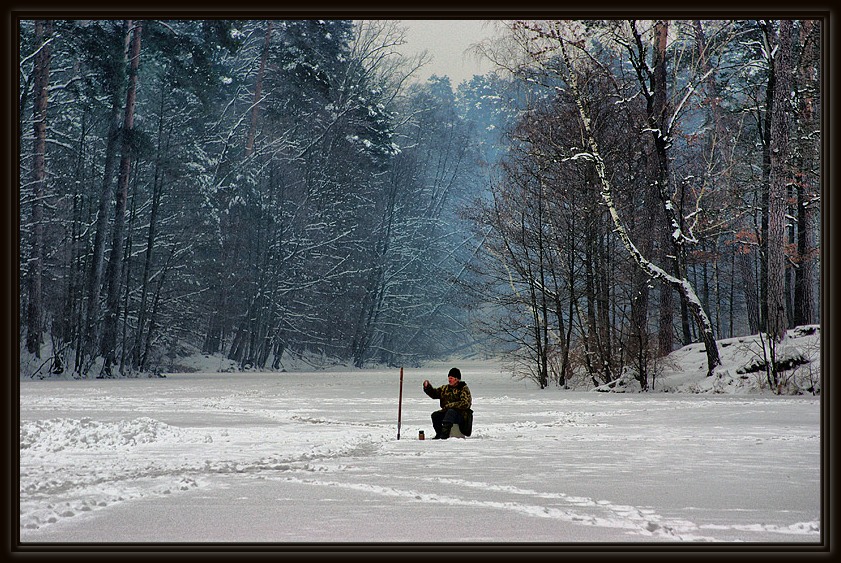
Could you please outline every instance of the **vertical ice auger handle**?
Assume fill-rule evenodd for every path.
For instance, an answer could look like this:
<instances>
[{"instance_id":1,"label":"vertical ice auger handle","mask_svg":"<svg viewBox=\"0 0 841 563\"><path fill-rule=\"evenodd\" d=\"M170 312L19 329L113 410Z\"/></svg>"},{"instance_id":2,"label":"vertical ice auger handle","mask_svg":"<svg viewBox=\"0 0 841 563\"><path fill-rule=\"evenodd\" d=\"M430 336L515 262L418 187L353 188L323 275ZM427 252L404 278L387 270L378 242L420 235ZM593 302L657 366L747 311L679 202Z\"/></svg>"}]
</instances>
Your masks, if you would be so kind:
<instances>
[{"instance_id":1,"label":"vertical ice auger handle","mask_svg":"<svg viewBox=\"0 0 841 563\"><path fill-rule=\"evenodd\" d=\"M403 367L400 368L400 379L399 394L398 417L397 436L397 440L401 439L400 438L400 434L402 418L402 400L403 378Z\"/></svg>"}]
</instances>

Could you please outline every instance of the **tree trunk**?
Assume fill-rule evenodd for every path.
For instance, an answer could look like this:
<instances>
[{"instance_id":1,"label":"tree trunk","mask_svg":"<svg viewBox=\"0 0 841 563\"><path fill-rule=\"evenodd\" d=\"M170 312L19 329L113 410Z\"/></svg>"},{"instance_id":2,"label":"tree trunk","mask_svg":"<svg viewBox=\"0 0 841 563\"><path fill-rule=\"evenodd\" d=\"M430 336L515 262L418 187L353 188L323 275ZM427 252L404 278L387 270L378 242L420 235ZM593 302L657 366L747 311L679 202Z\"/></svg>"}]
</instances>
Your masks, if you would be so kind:
<instances>
[{"instance_id":1,"label":"tree trunk","mask_svg":"<svg viewBox=\"0 0 841 563\"><path fill-rule=\"evenodd\" d=\"M130 351L127 340L131 291L131 272L133 263L131 249L133 245L133 239L132 235L137 214L138 184L138 173L135 166L131 210L129 216L129 224L124 245L125 267L122 315L123 318L121 339L120 372L124 373Z\"/></svg>"},{"instance_id":2,"label":"tree trunk","mask_svg":"<svg viewBox=\"0 0 841 563\"><path fill-rule=\"evenodd\" d=\"M760 311L761 307L759 299L756 269L756 260L752 253L739 251L736 260L736 267L739 272L745 295L745 304L748 322L749 333L755 334L760 331Z\"/></svg>"},{"instance_id":3,"label":"tree trunk","mask_svg":"<svg viewBox=\"0 0 841 563\"><path fill-rule=\"evenodd\" d=\"M607 381L613 381L618 375L614 367L615 361L613 351L613 333L610 315L610 291L612 285L609 280L610 276L610 257L606 247L607 236L599 236L597 240L597 266L596 270L597 290L597 304L599 335L599 342L600 364Z\"/></svg>"},{"instance_id":4,"label":"tree trunk","mask_svg":"<svg viewBox=\"0 0 841 563\"><path fill-rule=\"evenodd\" d=\"M133 128L137 81L140 53L142 22L137 22L133 29L133 35L130 54L130 67L122 134L122 152L117 186L112 248L106 274L107 288L107 312L103 328L103 338L102 353L104 358L103 373L110 376L111 366L115 361L117 324L119 313L119 291L123 259L123 243L128 184L132 155L131 135Z\"/></svg>"},{"instance_id":5,"label":"tree trunk","mask_svg":"<svg viewBox=\"0 0 841 563\"><path fill-rule=\"evenodd\" d=\"M788 326L785 303L785 277L786 265L785 248L787 193L789 178L787 160L789 144L789 98L791 91L790 61L792 21L785 19L780 21L779 46L774 61L775 84L773 98L773 108L771 120L770 170L768 222L768 238L766 246L768 270L768 334L777 342L782 341Z\"/></svg>"},{"instance_id":6,"label":"tree trunk","mask_svg":"<svg viewBox=\"0 0 841 563\"><path fill-rule=\"evenodd\" d=\"M153 298L152 310L149 316L149 327L146 336L144 348L139 368L142 371L146 370L149 366L152 344L156 335L156 330L158 318L158 313L162 290L165 280L170 269L176 253L176 246L173 245L166 263L162 269L158 285Z\"/></svg>"},{"instance_id":7,"label":"tree trunk","mask_svg":"<svg viewBox=\"0 0 841 563\"><path fill-rule=\"evenodd\" d=\"M264 44L257 76L255 82L254 102L251 108L251 120L246 143L245 156L248 157L252 153L254 145L258 120L258 112L262 94L263 81L269 53L273 23L270 19L267 24Z\"/></svg>"},{"instance_id":8,"label":"tree trunk","mask_svg":"<svg viewBox=\"0 0 841 563\"><path fill-rule=\"evenodd\" d=\"M758 293L760 308L759 313L760 331L770 332L768 306L770 302L769 291L769 258L768 254L769 242L770 199L772 176L772 138L776 85L778 74L775 61L772 57L773 50L777 47L778 38L772 20L761 20L760 25L763 31L764 51L767 55L768 71L768 81L766 86L764 119L760 123L760 128L762 148L762 181L760 199L761 215L759 249L760 269Z\"/></svg>"},{"instance_id":9,"label":"tree trunk","mask_svg":"<svg viewBox=\"0 0 841 563\"><path fill-rule=\"evenodd\" d=\"M662 357L671 353L674 349L674 296L673 289L667 285L662 285L660 289L659 296L658 335L658 355ZM669 248L671 244L668 228L663 228L660 232L661 237L660 246L662 249Z\"/></svg>"},{"instance_id":10,"label":"tree trunk","mask_svg":"<svg viewBox=\"0 0 841 563\"><path fill-rule=\"evenodd\" d=\"M48 103L48 93L51 51L50 46L52 27L51 21L35 20L35 43L40 46L34 61L33 159L32 168L33 187L31 256L28 271L29 277L27 317L27 334L26 343L28 352L34 354L36 358L40 358L40 346L42 335L43 303L42 286L43 262L43 201L45 189L46 169L45 157L46 147L46 123Z\"/></svg>"},{"instance_id":11,"label":"tree trunk","mask_svg":"<svg viewBox=\"0 0 841 563\"><path fill-rule=\"evenodd\" d=\"M668 150L671 146L667 78L667 51L669 24L668 20L657 20L654 29L653 69L652 80L652 104L649 108L649 120L653 135L657 158L658 168L657 185L660 190L661 202L666 210L666 227L664 231L664 248L670 249L672 272L676 278L683 279L687 277L686 258L686 249L682 239L671 235L677 229L683 229L683 185L672 187ZM684 295L678 291L680 302L680 317L684 345L692 341L689 319L688 304ZM671 197L672 192L680 190L676 207ZM678 212L667 212L676 208Z\"/></svg>"},{"instance_id":12,"label":"tree trunk","mask_svg":"<svg viewBox=\"0 0 841 563\"><path fill-rule=\"evenodd\" d=\"M649 122L649 127L652 131L656 158L656 172L653 172L659 198L664 205L669 200L668 191L669 179L668 140L665 136L667 115L667 88L666 51L668 35L668 23L661 20L655 23L655 42L653 52L653 67L650 79L651 89L647 98L646 108ZM660 290L659 302L658 355L665 356L674 350L674 294L671 286L665 285ZM663 261L671 264L671 269L675 275L679 275L680 251L673 236L672 219L669 213L664 212L657 216L662 222L660 246ZM638 38L638 48L641 58L643 55L642 45Z\"/></svg>"},{"instance_id":13,"label":"tree trunk","mask_svg":"<svg viewBox=\"0 0 841 563\"><path fill-rule=\"evenodd\" d=\"M813 256L815 252L814 237L814 206L811 202L811 190L808 181L804 174L797 190L797 242L799 265L795 272L795 294L794 321L795 325L805 325L814 323L813 310L813 304L814 298L812 284L814 273L814 260Z\"/></svg>"},{"instance_id":14,"label":"tree trunk","mask_svg":"<svg viewBox=\"0 0 841 563\"><path fill-rule=\"evenodd\" d=\"M594 359L597 338L595 304L595 285L593 240L596 227L591 223L588 228L589 234L584 240L585 254L583 263L584 273L584 286L586 326L584 338L585 358L585 369L596 386L610 381L596 379L597 370Z\"/></svg>"},{"instance_id":15,"label":"tree trunk","mask_svg":"<svg viewBox=\"0 0 841 563\"><path fill-rule=\"evenodd\" d=\"M811 46L815 27L813 21L805 20L801 22L800 35L801 56L798 66L798 92L802 91L797 122L802 132L799 136L802 144L799 151L798 179L796 183L797 205L797 248L798 266L795 272L795 288L794 325L805 325L814 323L814 303L813 284L815 265L814 255L817 248L814 241L816 206L813 202L814 192L811 170L815 154L811 142L814 108L814 102L811 90L814 80L811 75L814 71L815 63Z\"/></svg>"},{"instance_id":16,"label":"tree trunk","mask_svg":"<svg viewBox=\"0 0 841 563\"><path fill-rule=\"evenodd\" d=\"M109 118L109 128L106 147L103 177L98 203L98 208L91 261L86 282L86 294L87 302L83 333L80 337L80 344L77 356L76 370L81 373L87 370L87 357L94 357L99 323L99 300L103 269L105 243L108 226L108 195L114 171L114 165L119 137L119 119L121 91L122 86L115 84L111 102L111 114ZM125 60L128 56L128 47L130 39L130 21L123 23L124 37L123 54Z\"/></svg>"},{"instance_id":17,"label":"tree trunk","mask_svg":"<svg viewBox=\"0 0 841 563\"><path fill-rule=\"evenodd\" d=\"M168 148L168 141L165 148L163 139L164 123L165 94L162 88L159 116L157 147L152 188L153 191L146 248L141 281L141 296L138 311L138 316L134 347L132 357L132 364L135 368L139 368L140 364L143 336L147 319L147 305L154 251L157 236L158 222L158 214L163 193L162 164L164 153Z\"/></svg>"},{"instance_id":18,"label":"tree trunk","mask_svg":"<svg viewBox=\"0 0 841 563\"><path fill-rule=\"evenodd\" d=\"M61 342L75 346L84 327L83 308L83 299L84 289L83 284L85 265L82 255L81 233L87 228L87 224L83 224L82 212L83 208L80 187L88 185L88 178L85 174L85 157L89 131L88 112L82 112L80 128L81 130L78 142L76 166L75 165L73 187L70 194L71 208L69 233L67 239L67 282L62 315L63 319L58 330L52 329L60 336Z\"/></svg>"},{"instance_id":19,"label":"tree trunk","mask_svg":"<svg viewBox=\"0 0 841 563\"><path fill-rule=\"evenodd\" d=\"M646 272L637 268L632 277L632 283L631 310L629 318L630 344L628 351L636 366L636 377L640 384L643 391L648 391L650 382L649 375L652 349L650 342L651 338L648 323L651 279ZM640 246L644 255L649 255L654 249L654 235L644 220L642 225L638 224L632 226L641 237Z\"/></svg>"}]
</instances>

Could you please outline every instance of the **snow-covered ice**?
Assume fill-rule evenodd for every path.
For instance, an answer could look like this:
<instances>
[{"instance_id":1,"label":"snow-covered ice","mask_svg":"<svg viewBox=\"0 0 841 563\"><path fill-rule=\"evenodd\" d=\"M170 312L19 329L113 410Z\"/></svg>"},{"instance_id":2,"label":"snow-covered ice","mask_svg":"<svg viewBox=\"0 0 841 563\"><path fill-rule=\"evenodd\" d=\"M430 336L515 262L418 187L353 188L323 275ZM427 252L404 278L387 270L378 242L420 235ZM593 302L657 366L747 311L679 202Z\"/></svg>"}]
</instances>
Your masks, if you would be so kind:
<instances>
[{"instance_id":1,"label":"snow-covered ice","mask_svg":"<svg viewBox=\"0 0 841 563\"><path fill-rule=\"evenodd\" d=\"M537 388L533 383L514 380L493 361L457 362L474 396L474 433L469 439L418 440L418 430L433 434L428 416L438 405L420 390L423 378L444 385L450 362L405 370L401 438L397 440L399 369L340 369L278 373L175 373L148 379L20 381L20 543L87 542L380 543L519 543L756 542L806 545L821 542L821 398L808 395L795 396L669 393L606 393Z\"/></svg>"}]
</instances>

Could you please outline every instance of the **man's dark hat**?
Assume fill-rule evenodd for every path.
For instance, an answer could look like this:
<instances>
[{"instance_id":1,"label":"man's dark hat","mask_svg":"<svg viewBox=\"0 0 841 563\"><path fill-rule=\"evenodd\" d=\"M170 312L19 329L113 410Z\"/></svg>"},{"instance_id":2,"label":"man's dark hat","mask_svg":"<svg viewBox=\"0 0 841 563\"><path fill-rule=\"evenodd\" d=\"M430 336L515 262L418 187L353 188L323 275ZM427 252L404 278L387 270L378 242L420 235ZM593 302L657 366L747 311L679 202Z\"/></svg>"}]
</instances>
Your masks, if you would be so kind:
<instances>
[{"instance_id":1,"label":"man's dark hat","mask_svg":"<svg viewBox=\"0 0 841 563\"><path fill-rule=\"evenodd\" d=\"M448 374L448 377L453 377L457 379L461 380L461 373L459 369L457 368L451 368Z\"/></svg>"}]
</instances>

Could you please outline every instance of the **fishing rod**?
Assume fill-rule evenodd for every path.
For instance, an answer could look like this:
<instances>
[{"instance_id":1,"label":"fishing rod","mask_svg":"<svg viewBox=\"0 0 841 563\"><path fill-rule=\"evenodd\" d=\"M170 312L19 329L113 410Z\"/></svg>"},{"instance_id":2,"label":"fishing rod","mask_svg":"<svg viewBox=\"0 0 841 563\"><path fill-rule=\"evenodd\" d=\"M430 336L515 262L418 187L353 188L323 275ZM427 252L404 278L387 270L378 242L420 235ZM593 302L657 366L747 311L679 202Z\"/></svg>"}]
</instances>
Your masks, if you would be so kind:
<instances>
[{"instance_id":1,"label":"fishing rod","mask_svg":"<svg viewBox=\"0 0 841 563\"><path fill-rule=\"evenodd\" d=\"M397 441L400 439L400 434L402 419L402 404L403 382L403 367L401 367L400 370L399 400L398 411Z\"/></svg>"}]
</instances>

